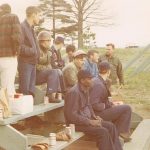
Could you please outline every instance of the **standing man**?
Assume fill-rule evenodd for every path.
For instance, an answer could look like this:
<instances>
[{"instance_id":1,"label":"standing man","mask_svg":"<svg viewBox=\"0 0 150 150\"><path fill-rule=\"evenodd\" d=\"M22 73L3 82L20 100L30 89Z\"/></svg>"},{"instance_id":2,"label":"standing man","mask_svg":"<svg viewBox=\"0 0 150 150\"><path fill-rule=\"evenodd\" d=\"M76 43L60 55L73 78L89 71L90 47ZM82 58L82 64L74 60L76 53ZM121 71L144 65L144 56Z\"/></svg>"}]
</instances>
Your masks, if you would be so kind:
<instances>
[{"instance_id":1,"label":"standing man","mask_svg":"<svg viewBox=\"0 0 150 150\"><path fill-rule=\"evenodd\" d=\"M111 94L108 87L107 86L106 81L110 74L110 66L108 62L101 62L99 65L99 76L93 79L93 85L90 91L90 100L93 108L96 114L102 118L107 121L112 121L116 126L120 135L124 140L126 142L130 141L131 140L129 136L130 136L130 132L131 116L132 111L130 106L128 105L123 104L121 105L117 105L108 99L111 97Z\"/></svg>"},{"instance_id":2,"label":"standing man","mask_svg":"<svg viewBox=\"0 0 150 150\"><path fill-rule=\"evenodd\" d=\"M97 65L98 61L99 54L98 51L94 50L89 50L87 54L87 57L84 63L83 68L84 69L89 71L93 76L93 77L97 77L99 73Z\"/></svg>"},{"instance_id":3,"label":"standing man","mask_svg":"<svg viewBox=\"0 0 150 150\"><path fill-rule=\"evenodd\" d=\"M38 61L39 57L39 48L35 33L33 27L39 23L39 14L40 12L38 8L34 6L29 6L26 10L26 20L21 24L22 28L22 31L23 35L21 49L20 54L18 60L19 65L18 69L19 73L19 88L20 92L26 95L30 94L34 96L35 83L36 75L36 65Z\"/></svg>"},{"instance_id":4,"label":"standing man","mask_svg":"<svg viewBox=\"0 0 150 150\"><path fill-rule=\"evenodd\" d=\"M11 14L11 7L8 5L10 4L4 4L0 6L0 87L8 89L7 90L8 96L13 96L15 93L15 88L14 84L15 80L15 76L17 71L17 55L19 54L21 37L21 28L20 23L18 18L15 14Z\"/></svg>"},{"instance_id":5,"label":"standing man","mask_svg":"<svg viewBox=\"0 0 150 150\"><path fill-rule=\"evenodd\" d=\"M123 71L122 64L119 58L114 55L115 48L114 44L110 43L106 45L106 51L105 55L104 55L99 58L99 63L103 61L108 61L111 67L110 80L111 78L111 84L114 85L118 83L118 81L119 79L120 89L124 84Z\"/></svg>"},{"instance_id":6,"label":"standing man","mask_svg":"<svg viewBox=\"0 0 150 150\"><path fill-rule=\"evenodd\" d=\"M91 87L92 81L92 75L86 70L80 70L77 75L78 79L78 83L69 90L66 95L65 102L64 112L67 125L68 124L75 124L76 130L83 132L90 135L91 137L95 137L97 142L97 146L99 150L122 150L122 149L118 136L115 126L112 123L104 121L99 117L95 116L95 115L89 100L89 88Z\"/></svg>"}]
</instances>

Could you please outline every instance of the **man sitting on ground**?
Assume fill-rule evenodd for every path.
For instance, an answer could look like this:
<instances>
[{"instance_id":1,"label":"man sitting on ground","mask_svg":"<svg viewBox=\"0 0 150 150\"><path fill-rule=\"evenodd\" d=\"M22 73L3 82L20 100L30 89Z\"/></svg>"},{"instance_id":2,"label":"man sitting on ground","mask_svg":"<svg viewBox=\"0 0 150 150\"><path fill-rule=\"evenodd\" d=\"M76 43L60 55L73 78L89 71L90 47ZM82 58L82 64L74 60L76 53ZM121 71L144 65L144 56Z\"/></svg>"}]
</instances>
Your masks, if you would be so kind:
<instances>
[{"instance_id":1,"label":"man sitting on ground","mask_svg":"<svg viewBox=\"0 0 150 150\"><path fill-rule=\"evenodd\" d=\"M78 79L78 83L69 90L66 95L65 102L64 112L67 125L68 124L75 124L76 130L83 132L90 135L90 136L95 137L97 142L97 146L99 150L122 150L122 149L118 136L115 125L114 125L110 122L104 121L99 117L95 116L95 115L89 100L89 88L91 87L92 81L92 75L86 70L80 70L77 75Z\"/></svg>"}]
</instances>

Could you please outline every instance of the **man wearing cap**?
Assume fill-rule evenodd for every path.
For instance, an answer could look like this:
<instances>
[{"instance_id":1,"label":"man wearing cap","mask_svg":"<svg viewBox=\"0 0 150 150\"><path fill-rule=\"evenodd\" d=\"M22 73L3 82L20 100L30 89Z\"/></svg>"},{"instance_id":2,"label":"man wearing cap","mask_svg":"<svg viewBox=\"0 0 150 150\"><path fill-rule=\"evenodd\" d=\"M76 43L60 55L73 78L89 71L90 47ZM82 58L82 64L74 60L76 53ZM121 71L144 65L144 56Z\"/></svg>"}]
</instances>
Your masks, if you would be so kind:
<instances>
[{"instance_id":1,"label":"man wearing cap","mask_svg":"<svg viewBox=\"0 0 150 150\"><path fill-rule=\"evenodd\" d=\"M22 41L20 53L18 60L19 81L19 91L24 94L27 95L31 94L32 95L34 96L35 87L36 73L36 65L38 61L39 57L39 48L36 36L34 32L34 26L37 25L38 25L40 18L40 11L37 7L33 6L29 6L26 10L26 18L22 24L21 23L22 31Z\"/></svg>"},{"instance_id":2,"label":"man wearing cap","mask_svg":"<svg viewBox=\"0 0 150 150\"><path fill-rule=\"evenodd\" d=\"M61 70L57 69L52 69L51 63L51 59L52 53L53 52L49 51L51 43L51 36L49 32L47 31L42 31L38 34L38 38L40 49L40 56L39 61L36 67L36 84L48 83L47 84L47 90L46 94L49 98L49 102L51 102L55 103L60 102L61 99L62 101L62 93L65 89L64 83L63 80L61 82L62 77L62 73Z\"/></svg>"},{"instance_id":3,"label":"man wearing cap","mask_svg":"<svg viewBox=\"0 0 150 150\"><path fill-rule=\"evenodd\" d=\"M108 87L107 86L106 81L110 74L110 65L109 63L104 61L105 62L102 62L98 65L99 69L99 75L98 77L93 79L93 85L90 91L90 101L94 110L96 114L102 118L107 121L112 121L116 126L120 136L121 136L124 138L125 142L127 142L131 140L129 137L130 135L130 131L131 113L132 113L131 109L129 105L121 104L123 105L115 105L111 100L110 102L109 97L111 97L111 94Z\"/></svg>"},{"instance_id":4,"label":"man wearing cap","mask_svg":"<svg viewBox=\"0 0 150 150\"><path fill-rule=\"evenodd\" d=\"M77 74L80 69L82 69L84 61L84 59L86 55L86 53L82 50L78 50L74 52L73 58L73 62L70 63L65 66L62 71L63 71L63 74L66 87L68 89L75 85L77 82Z\"/></svg>"},{"instance_id":5,"label":"man wearing cap","mask_svg":"<svg viewBox=\"0 0 150 150\"><path fill-rule=\"evenodd\" d=\"M108 61L110 63L111 69L110 77L111 81L111 84L114 85L118 84L118 81L119 79L120 89L124 84L123 71L122 64L119 58L116 56L114 54L115 47L114 44L110 43L109 42L106 46L106 53L102 56L100 56L99 61L99 63L103 61Z\"/></svg>"},{"instance_id":6,"label":"man wearing cap","mask_svg":"<svg viewBox=\"0 0 150 150\"><path fill-rule=\"evenodd\" d=\"M17 61L17 57L19 53L20 49L21 39L21 28L19 19L16 15L11 13L11 8L9 4L2 4L0 7L0 87L7 89L8 96L11 96L15 94L15 85L14 87L15 78L17 70L17 65L18 65Z\"/></svg>"},{"instance_id":7,"label":"man wearing cap","mask_svg":"<svg viewBox=\"0 0 150 150\"><path fill-rule=\"evenodd\" d=\"M64 62L61 55L61 50L64 45L64 38L59 36L55 38L57 39L54 40L54 44L51 48L52 55L51 58L51 63L53 68L56 69L57 68L62 69L64 66Z\"/></svg>"},{"instance_id":8,"label":"man wearing cap","mask_svg":"<svg viewBox=\"0 0 150 150\"><path fill-rule=\"evenodd\" d=\"M75 124L76 130L79 131L84 132L84 133L89 135L94 138L96 138L97 146L99 150L122 150L122 149L118 136L115 125L114 125L110 122L104 121L99 117L95 115L89 100L89 88L91 87L92 83L92 76L90 72L86 70L80 70L77 74L78 82L70 89L69 90L66 95L65 100L64 112L67 125L70 124Z\"/></svg>"}]
</instances>

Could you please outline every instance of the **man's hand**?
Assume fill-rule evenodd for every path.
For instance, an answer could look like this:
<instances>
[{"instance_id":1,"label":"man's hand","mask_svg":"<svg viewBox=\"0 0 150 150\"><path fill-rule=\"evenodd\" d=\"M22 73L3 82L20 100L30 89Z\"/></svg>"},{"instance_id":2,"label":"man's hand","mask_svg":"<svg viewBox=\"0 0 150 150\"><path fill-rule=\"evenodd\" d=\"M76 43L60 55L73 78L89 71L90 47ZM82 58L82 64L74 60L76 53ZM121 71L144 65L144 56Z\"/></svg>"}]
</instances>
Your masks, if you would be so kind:
<instances>
[{"instance_id":1,"label":"man's hand","mask_svg":"<svg viewBox=\"0 0 150 150\"><path fill-rule=\"evenodd\" d=\"M100 116L96 116L96 120L99 120L101 122L103 120Z\"/></svg>"},{"instance_id":2,"label":"man's hand","mask_svg":"<svg viewBox=\"0 0 150 150\"><path fill-rule=\"evenodd\" d=\"M90 125L93 126L98 127L99 126L100 128L101 124L101 121L99 120L90 120Z\"/></svg>"}]
</instances>

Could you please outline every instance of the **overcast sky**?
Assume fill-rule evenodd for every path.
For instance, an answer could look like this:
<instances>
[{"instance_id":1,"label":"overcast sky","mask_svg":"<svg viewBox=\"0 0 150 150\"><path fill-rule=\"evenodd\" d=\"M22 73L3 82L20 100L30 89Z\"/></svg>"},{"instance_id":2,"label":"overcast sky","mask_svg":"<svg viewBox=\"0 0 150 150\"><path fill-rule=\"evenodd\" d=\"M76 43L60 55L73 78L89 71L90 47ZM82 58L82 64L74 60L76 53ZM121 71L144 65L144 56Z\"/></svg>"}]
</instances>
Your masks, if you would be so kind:
<instances>
[{"instance_id":1,"label":"overcast sky","mask_svg":"<svg viewBox=\"0 0 150 150\"><path fill-rule=\"evenodd\" d=\"M134 44L134 43L141 46L144 46L150 43L150 0L104 0L106 8L111 10L115 16L116 25L112 27L103 28L101 27L94 27L92 32L96 32L96 41L98 46L103 46L107 43L109 42L113 42L118 47L123 47L130 44ZM12 12L17 13L21 21L25 18L25 10L27 6L32 5L36 5L38 4L38 0L0 0L0 4L7 3L9 3L12 7Z\"/></svg>"}]
</instances>

